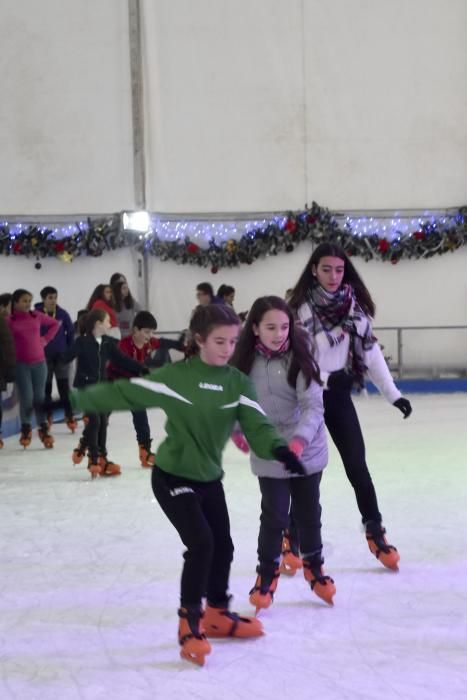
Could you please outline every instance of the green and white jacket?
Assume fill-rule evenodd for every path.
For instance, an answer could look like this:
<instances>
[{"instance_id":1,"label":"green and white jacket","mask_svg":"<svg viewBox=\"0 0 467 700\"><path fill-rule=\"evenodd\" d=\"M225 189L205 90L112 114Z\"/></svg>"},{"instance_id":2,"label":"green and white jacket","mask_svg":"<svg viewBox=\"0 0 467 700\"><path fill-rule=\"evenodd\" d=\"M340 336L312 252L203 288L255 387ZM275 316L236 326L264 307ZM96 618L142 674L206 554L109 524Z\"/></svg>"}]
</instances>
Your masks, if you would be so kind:
<instances>
[{"instance_id":1,"label":"green and white jacket","mask_svg":"<svg viewBox=\"0 0 467 700\"><path fill-rule=\"evenodd\" d=\"M247 376L229 365L220 367L209 365L196 356L188 360L166 365L143 378L135 378L108 383L104 382L70 393L72 408L88 413L102 413L121 410L135 411L153 407L161 408L167 415L166 430L167 436L157 450L156 462L158 467L169 473L196 481L209 482L223 477L222 452L236 422L239 422L251 448L258 456L268 460L273 459L274 448L288 445L269 421L258 403L254 387Z\"/></svg>"}]
</instances>

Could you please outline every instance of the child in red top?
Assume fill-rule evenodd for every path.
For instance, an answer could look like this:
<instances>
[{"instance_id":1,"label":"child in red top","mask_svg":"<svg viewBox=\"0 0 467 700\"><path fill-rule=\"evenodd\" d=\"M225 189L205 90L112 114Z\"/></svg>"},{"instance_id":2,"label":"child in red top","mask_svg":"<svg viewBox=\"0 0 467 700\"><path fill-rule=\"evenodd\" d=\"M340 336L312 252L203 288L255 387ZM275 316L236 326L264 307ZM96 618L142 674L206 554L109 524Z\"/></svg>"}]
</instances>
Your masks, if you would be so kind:
<instances>
[{"instance_id":1,"label":"child in red top","mask_svg":"<svg viewBox=\"0 0 467 700\"><path fill-rule=\"evenodd\" d=\"M156 338L151 335L157 328L157 321L149 311L141 311L136 314L133 322L132 333L119 341L118 348L122 354L127 355L141 364L152 367L160 366L164 362L158 361L157 354L162 350L168 351L171 347L183 353L185 349L181 341L164 338ZM153 467L155 458L151 450L152 439L146 410L141 411L132 411L133 422L139 447L139 456L142 467ZM110 363L107 369L108 379L114 379L132 376L120 367Z\"/></svg>"},{"instance_id":2,"label":"child in red top","mask_svg":"<svg viewBox=\"0 0 467 700\"><path fill-rule=\"evenodd\" d=\"M118 340L122 337L121 336L118 320L115 309L112 287L106 284L99 284L94 290L90 298L86 308L89 311L96 309L102 309L108 314L110 321L110 329L107 330L106 334Z\"/></svg>"}]
</instances>

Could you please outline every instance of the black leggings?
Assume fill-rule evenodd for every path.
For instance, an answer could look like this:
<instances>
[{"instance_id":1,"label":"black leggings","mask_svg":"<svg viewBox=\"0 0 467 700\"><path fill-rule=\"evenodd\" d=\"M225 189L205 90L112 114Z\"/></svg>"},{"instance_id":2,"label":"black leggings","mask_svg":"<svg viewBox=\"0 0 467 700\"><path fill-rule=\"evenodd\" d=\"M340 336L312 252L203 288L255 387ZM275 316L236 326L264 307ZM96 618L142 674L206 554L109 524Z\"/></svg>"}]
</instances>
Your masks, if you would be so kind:
<instances>
[{"instance_id":1,"label":"black leggings","mask_svg":"<svg viewBox=\"0 0 467 700\"><path fill-rule=\"evenodd\" d=\"M320 483L322 472L307 476L285 479L276 479L265 477L259 477L259 483L262 496L261 506L260 527L258 542L258 557L260 564L273 565L280 559L283 531L289 527L289 509L290 503L295 538L300 542L300 547L303 557L322 554L321 528Z\"/></svg>"},{"instance_id":2,"label":"black leggings","mask_svg":"<svg viewBox=\"0 0 467 700\"><path fill-rule=\"evenodd\" d=\"M182 573L180 602L183 607L201 605L202 598L206 596L209 603L217 606L228 605L228 584L234 549L230 533L230 522L222 482L218 480L211 482L197 482L169 474L154 466L152 473L152 486L155 497L164 512L179 534L182 541L187 549L184 554L184 564Z\"/></svg>"},{"instance_id":3,"label":"black leggings","mask_svg":"<svg viewBox=\"0 0 467 700\"><path fill-rule=\"evenodd\" d=\"M107 455L107 449L106 445L109 414L104 414L88 413L88 422L83 431L82 438L88 450L92 463L95 464L99 456L106 457Z\"/></svg>"},{"instance_id":4,"label":"black leggings","mask_svg":"<svg viewBox=\"0 0 467 700\"><path fill-rule=\"evenodd\" d=\"M365 459L365 447L362 433L355 408L349 392L342 392L330 390L324 390L324 417L326 426L341 457L348 478L355 491L358 508L361 514L363 523L369 520L381 522L382 517L379 511L375 489Z\"/></svg>"}]
</instances>

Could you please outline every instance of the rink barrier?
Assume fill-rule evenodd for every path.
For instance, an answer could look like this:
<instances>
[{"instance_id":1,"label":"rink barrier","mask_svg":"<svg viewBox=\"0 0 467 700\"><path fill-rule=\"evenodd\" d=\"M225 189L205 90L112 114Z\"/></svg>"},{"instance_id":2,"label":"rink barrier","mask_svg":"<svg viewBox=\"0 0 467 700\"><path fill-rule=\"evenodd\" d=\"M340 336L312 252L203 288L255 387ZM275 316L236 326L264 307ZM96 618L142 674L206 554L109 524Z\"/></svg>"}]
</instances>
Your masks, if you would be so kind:
<instances>
[{"instance_id":1,"label":"rink barrier","mask_svg":"<svg viewBox=\"0 0 467 700\"><path fill-rule=\"evenodd\" d=\"M397 387L403 394L418 393L446 393L467 392L467 378L449 378L431 379L416 378L408 379L395 380ZM376 387L370 381L366 385L366 389L370 394L379 393Z\"/></svg>"}]
</instances>

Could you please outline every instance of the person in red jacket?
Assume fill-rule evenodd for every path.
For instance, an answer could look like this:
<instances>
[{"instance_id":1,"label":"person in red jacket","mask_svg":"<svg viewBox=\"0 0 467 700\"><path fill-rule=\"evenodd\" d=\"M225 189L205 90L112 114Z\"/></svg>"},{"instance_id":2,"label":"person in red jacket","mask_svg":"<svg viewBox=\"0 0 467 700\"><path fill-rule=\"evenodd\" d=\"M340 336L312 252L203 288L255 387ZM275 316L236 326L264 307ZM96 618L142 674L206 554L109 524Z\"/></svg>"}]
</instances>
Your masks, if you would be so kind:
<instances>
[{"instance_id":1,"label":"person in red jacket","mask_svg":"<svg viewBox=\"0 0 467 700\"><path fill-rule=\"evenodd\" d=\"M17 360L16 371L16 382L19 398L21 426L20 444L26 447L30 444L32 435L31 426L31 417L34 407L38 429L39 437L47 449L53 447L54 438L50 435L46 414L43 407L45 399L45 388L47 377L47 366L44 349L47 344L54 338L60 327L60 322L53 318L38 311L31 311L32 294L25 289L17 289L12 296L12 314L6 318L14 339Z\"/></svg>"},{"instance_id":2,"label":"person in red jacket","mask_svg":"<svg viewBox=\"0 0 467 700\"><path fill-rule=\"evenodd\" d=\"M169 349L174 349L184 352L185 348L182 341L153 337L153 333L157 328L157 322L154 316L148 311L139 311L133 321L132 333L119 341L118 348L122 354L127 355L141 364L151 367L157 367L164 364L164 353L170 362ZM153 467L156 456L151 452L152 439L146 410L132 411L133 423L139 448L139 458L142 467ZM133 376L128 372L112 363L110 363L107 370L109 379L116 379Z\"/></svg>"},{"instance_id":3,"label":"person in red jacket","mask_svg":"<svg viewBox=\"0 0 467 700\"><path fill-rule=\"evenodd\" d=\"M107 331L106 334L118 340L121 338L121 334L116 313L112 287L106 284L98 284L94 290L88 302L86 309L89 311L96 309L102 309L108 314L110 321L110 327Z\"/></svg>"}]
</instances>

